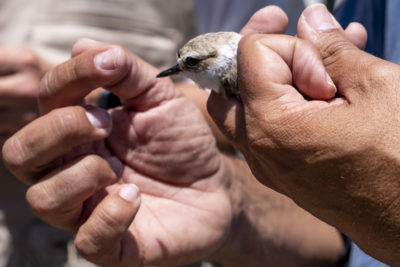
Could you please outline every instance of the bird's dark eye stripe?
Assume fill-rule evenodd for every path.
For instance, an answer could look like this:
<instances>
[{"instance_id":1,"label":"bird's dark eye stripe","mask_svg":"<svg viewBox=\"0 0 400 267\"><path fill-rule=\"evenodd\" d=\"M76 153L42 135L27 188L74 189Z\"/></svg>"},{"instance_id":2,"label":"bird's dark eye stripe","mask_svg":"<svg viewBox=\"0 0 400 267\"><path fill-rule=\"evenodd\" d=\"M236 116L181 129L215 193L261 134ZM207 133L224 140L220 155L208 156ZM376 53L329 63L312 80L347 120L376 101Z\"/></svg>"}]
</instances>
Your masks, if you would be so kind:
<instances>
[{"instance_id":1,"label":"bird's dark eye stripe","mask_svg":"<svg viewBox=\"0 0 400 267\"><path fill-rule=\"evenodd\" d=\"M192 57L188 57L185 59L185 63L190 66L194 66L198 64L201 60L201 59L196 58Z\"/></svg>"}]
</instances>

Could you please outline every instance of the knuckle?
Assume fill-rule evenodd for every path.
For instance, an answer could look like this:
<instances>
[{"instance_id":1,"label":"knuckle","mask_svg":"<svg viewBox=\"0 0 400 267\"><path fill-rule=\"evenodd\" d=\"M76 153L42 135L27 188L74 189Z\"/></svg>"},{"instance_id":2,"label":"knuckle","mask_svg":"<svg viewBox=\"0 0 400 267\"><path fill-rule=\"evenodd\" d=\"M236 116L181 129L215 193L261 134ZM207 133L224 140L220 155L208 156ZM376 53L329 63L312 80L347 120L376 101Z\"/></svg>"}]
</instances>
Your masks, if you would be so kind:
<instances>
[{"instance_id":1,"label":"knuckle","mask_svg":"<svg viewBox=\"0 0 400 267\"><path fill-rule=\"evenodd\" d=\"M104 236L114 235L121 227L119 221L115 218L113 216L109 215L107 211L102 210L102 211L97 213L96 221L99 223L88 225L83 225L80 230L79 230L75 240L75 245L78 251L83 257L87 259L95 262L104 264L114 262L119 260L119 254L111 240L107 238L105 240Z\"/></svg>"},{"instance_id":2,"label":"knuckle","mask_svg":"<svg viewBox=\"0 0 400 267\"><path fill-rule=\"evenodd\" d=\"M321 42L320 49L319 49L323 60L325 64L329 66L334 63L348 58L348 57L355 49L354 45L350 43L347 39L341 38L340 39L334 34L328 34Z\"/></svg>"},{"instance_id":3,"label":"knuckle","mask_svg":"<svg viewBox=\"0 0 400 267\"><path fill-rule=\"evenodd\" d=\"M125 228L123 224L121 224L121 215L123 218L126 214L121 214L121 207L114 203L109 203L104 204L103 209L99 210L99 211L97 215L98 216L98 220L102 222L102 227L105 232L110 233L118 233L122 232L126 229Z\"/></svg>"},{"instance_id":4,"label":"knuckle","mask_svg":"<svg viewBox=\"0 0 400 267\"><path fill-rule=\"evenodd\" d=\"M30 187L26 194L26 198L29 205L33 213L40 217L46 216L47 214L51 214L55 213L59 209L60 205L56 199L54 194L51 193L51 189L39 184Z\"/></svg>"},{"instance_id":5,"label":"knuckle","mask_svg":"<svg viewBox=\"0 0 400 267\"><path fill-rule=\"evenodd\" d=\"M39 86L39 101L41 105L52 107L54 100L53 100L55 93L59 90L64 86L68 86L70 82L85 79L81 73L80 66L75 59L69 61L57 66L53 69L45 74L42 79Z\"/></svg>"},{"instance_id":6,"label":"knuckle","mask_svg":"<svg viewBox=\"0 0 400 267\"><path fill-rule=\"evenodd\" d=\"M67 68L66 67L67 73L67 80L71 81L80 80L78 79L82 76L81 73L80 66L76 60L72 60L70 61L71 67Z\"/></svg>"},{"instance_id":7,"label":"knuckle","mask_svg":"<svg viewBox=\"0 0 400 267\"><path fill-rule=\"evenodd\" d=\"M93 177L93 179L96 183L93 184L95 188L99 188L112 183L116 181L117 178L115 173L111 169L105 160L99 156L95 155L88 155L83 158L79 163L78 169L82 177Z\"/></svg>"},{"instance_id":8,"label":"knuckle","mask_svg":"<svg viewBox=\"0 0 400 267\"><path fill-rule=\"evenodd\" d=\"M53 71L48 71L44 76L39 85L39 101L42 102L47 102L48 99L51 94L51 82L54 78L54 76Z\"/></svg>"},{"instance_id":9,"label":"knuckle","mask_svg":"<svg viewBox=\"0 0 400 267\"><path fill-rule=\"evenodd\" d=\"M71 107L52 110L46 118L48 127L49 127L49 132L53 133L56 136L65 140L77 138L81 138L90 131L90 127L85 119L85 111L83 107L75 106L76 107Z\"/></svg>"},{"instance_id":10,"label":"knuckle","mask_svg":"<svg viewBox=\"0 0 400 267\"><path fill-rule=\"evenodd\" d=\"M250 82L250 79L242 79L241 77L253 76L255 74L254 69L256 65L255 62L259 62L261 58L259 57L265 53L265 49L268 49L266 43L265 44L267 36L259 34L248 35L243 37L240 41L237 54L238 64L238 81L240 85L244 81Z\"/></svg>"},{"instance_id":11,"label":"knuckle","mask_svg":"<svg viewBox=\"0 0 400 267\"><path fill-rule=\"evenodd\" d=\"M98 241L97 242L95 238L86 236L82 234L78 234L75 239L75 245L78 252L81 256L88 260L92 260L96 259L97 260L102 257L102 253L101 248Z\"/></svg>"},{"instance_id":12,"label":"knuckle","mask_svg":"<svg viewBox=\"0 0 400 267\"><path fill-rule=\"evenodd\" d=\"M67 137L73 137L79 130L79 116L73 112L65 112L64 113L62 109L59 109L51 111L49 119L52 123L48 124L53 126L54 130L57 135L63 135Z\"/></svg>"},{"instance_id":13,"label":"knuckle","mask_svg":"<svg viewBox=\"0 0 400 267\"><path fill-rule=\"evenodd\" d=\"M13 136L6 141L3 146L2 151L3 160L6 166L12 171L17 170L23 165L25 161L23 155L25 155L25 152L21 143L17 136Z\"/></svg>"},{"instance_id":14,"label":"knuckle","mask_svg":"<svg viewBox=\"0 0 400 267\"><path fill-rule=\"evenodd\" d=\"M242 38L239 44L238 51L240 53L244 51L251 51L253 50L251 49L260 44L261 40L264 38L263 35L259 34L250 34L252 35L247 35Z\"/></svg>"}]
</instances>

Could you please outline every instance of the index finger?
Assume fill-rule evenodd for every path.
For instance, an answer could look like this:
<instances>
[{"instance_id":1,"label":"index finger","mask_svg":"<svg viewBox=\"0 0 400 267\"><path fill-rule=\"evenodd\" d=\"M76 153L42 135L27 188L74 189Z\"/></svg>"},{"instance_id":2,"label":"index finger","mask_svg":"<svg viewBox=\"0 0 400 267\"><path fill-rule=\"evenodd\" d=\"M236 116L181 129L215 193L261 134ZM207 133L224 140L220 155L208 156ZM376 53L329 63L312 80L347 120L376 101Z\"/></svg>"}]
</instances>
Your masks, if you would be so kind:
<instances>
[{"instance_id":1,"label":"index finger","mask_svg":"<svg viewBox=\"0 0 400 267\"><path fill-rule=\"evenodd\" d=\"M243 38L239 46L238 55L239 75L238 79L243 102L248 102L257 105L265 101L277 102L286 105L294 105L305 102L303 94L318 100L326 100L332 98L336 92L336 88L326 71L318 51L306 41L291 36L275 35L253 35L248 37Z\"/></svg>"},{"instance_id":2,"label":"index finger","mask_svg":"<svg viewBox=\"0 0 400 267\"><path fill-rule=\"evenodd\" d=\"M84 97L93 90L99 87L111 85L116 83L126 75L130 69L132 62L125 54L121 47L115 46L110 46L106 48L92 49L85 52L56 67L45 75L41 82L39 89L39 108L42 113L46 113L56 108L79 104L82 102Z\"/></svg>"},{"instance_id":3,"label":"index finger","mask_svg":"<svg viewBox=\"0 0 400 267\"><path fill-rule=\"evenodd\" d=\"M80 51L74 49L73 53L75 56L73 58L49 72L47 74L42 81L39 91L39 102L40 110L45 113L55 108L71 105L81 104L85 96L95 88L102 87L107 89L119 97L124 106L138 110L146 110L156 106L165 101L182 95L169 79L156 79L159 70L139 58L122 47L117 45L113 45L99 42L94 42L87 47L81 47Z\"/></svg>"}]
</instances>

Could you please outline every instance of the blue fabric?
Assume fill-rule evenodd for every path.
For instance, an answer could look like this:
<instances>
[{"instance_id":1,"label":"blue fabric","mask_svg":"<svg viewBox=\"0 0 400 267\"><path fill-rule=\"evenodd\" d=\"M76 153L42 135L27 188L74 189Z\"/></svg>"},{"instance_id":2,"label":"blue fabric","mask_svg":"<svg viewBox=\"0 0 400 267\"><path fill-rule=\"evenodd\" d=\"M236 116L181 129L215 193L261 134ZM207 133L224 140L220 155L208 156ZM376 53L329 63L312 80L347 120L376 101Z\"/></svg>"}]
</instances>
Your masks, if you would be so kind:
<instances>
[{"instance_id":1,"label":"blue fabric","mask_svg":"<svg viewBox=\"0 0 400 267\"><path fill-rule=\"evenodd\" d=\"M386 26L385 37L384 54L384 58L395 63L400 64L400 18L399 14L400 8L400 0L387 0L386 11Z\"/></svg>"},{"instance_id":2,"label":"blue fabric","mask_svg":"<svg viewBox=\"0 0 400 267\"><path fill-rule=\"evenodd\" d=\"M297 24L298 19L305 6L304 1L298 0L219 0L196 0L195 2L196 6L197 24L199 34L207 32L224 31L233 31L238 32L247 22L254 13L260 9L268 5L276 5L282 8L290 18L288 28L286 33L292 35L296 34Z\"/></svg>"},{"instance_id":3,"label":"blue fabric","mask_svg":"<svg viewBox=\"0 0 400 267\"><path fill-rule=\"evenodd\" d=\"M400 65L400 18L399 14L400 8L400 0L346 0L335 12L335 16L339 21L343 27L347 27L350 22L355 21L360 22L367 29L368 35L367 45L365 50L370 53L377 56Z\"/></svg>"},{"instance_id":4,"label":"blue fabric","mask_svg":"<svg viewBox=\"0 0 400 267\"><path fill-rule=\"evenodd\" d=\"M349 260L347 267L389 267L389 266L378 261L372 258L366 254L357 246L353 243L352 245L351 252Z\"/></svg>"},{"instance_id":5,"label":"blue fabric","mask_svg":"<svg viewBox=\"0 0 400 267\"><path fill-rule=\"evenodd\" d=\"M216 31L239 31L245 24L253 13L264 7L267 1L261 0L249 0L245 3L241 0L240 1L232 0L198 0L195 2L197 15L197 24L199 33L202 33Z\"/></svg>"},{"instance_id":6,"label":"blue fabric","mask_svg":"<svg viewBox=\"0 0 400 267\"><path fill-rule=\"evenodd\" d=\"M335 16L345 29L351 22L359 22L367 29L368 35L368 41L365 50L370 53L381 58L384 57L384 48L386 16L386 8L387 0L347 0L340 5L335 11Z\"/></svg>"}]
</instances>

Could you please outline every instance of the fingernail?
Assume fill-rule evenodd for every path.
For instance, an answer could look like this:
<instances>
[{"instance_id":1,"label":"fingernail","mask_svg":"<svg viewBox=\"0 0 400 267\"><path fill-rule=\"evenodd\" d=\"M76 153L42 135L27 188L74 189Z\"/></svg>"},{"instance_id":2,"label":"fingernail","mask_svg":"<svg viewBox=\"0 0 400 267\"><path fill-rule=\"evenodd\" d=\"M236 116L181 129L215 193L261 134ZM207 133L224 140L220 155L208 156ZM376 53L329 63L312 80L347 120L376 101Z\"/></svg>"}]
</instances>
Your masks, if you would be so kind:
<instances>
[{"instance_id":1,"label":"fingernail","mask_svg":"<svg viewBox=\"0 0 400 267\"><path fill-rule=\"evenodd\" d=\"M324 4L314 4L306 9L303 14L307 23L313 28L320 31L325 31L335 29L339 28L338 27L338 25L333 17L327 9Z\"/></svg>"},{"instance_id":2,"label":"fingernail","mask_svg":"<svg viewBox=\"0 0 400 267\"><path fill-rule=\"evenodd\" d=\"M122 171L123 166L121 162L118 158L114 157L109 157L105 159L108 163L109 165L117 176L119 177Z\"/></svg>"},{"instance_id":3,"label":"fingernail","mask_svg":"<svg viewBox=\"0 0 400 267\"><path fill-rule=\"evenodd\" d=\"M120 48L116 47L113 47L95 56L94 61L95 66L99 69L102 70L110 71L111 70L115 70L117 67L117 61L120 54Z\"/></svg>"},{"instance_id":4,"label":"fingernail","mask_svg":"<svg viewBox=\"0 0 400 267\"><path fill-rule=\"evenodd\" d=\"M134 184L125 184L127 185L123 185L119 192L119 196L123 199L129 202L133 202L138 198L139 192L139 188Z\"/></svg>"},{"instance_id":5,"label":"fingernail","mask_svg":"<svg viewBox=\"0 0 400 267\"><path fill-rule=\"evenodd\" d=\"M331 86L331 87L334 91L336 95L337 89L337 88L332 79L328 73L326 73L327 78L326 76L327 83Z\"/></svg>"},{"instance_id":6,"label":"fingernail","mask_svg":"<svg viewBox=\"0 0 400 267\"><path fill-rule=\"evenodd\" d=\"M90 106L89 106L87 107L86 108L86 115L90 123L97 128L100 128L108 130L107 131L111 129L111 121L110 116L106 110Z\"/></svg>"}]
</instances>

